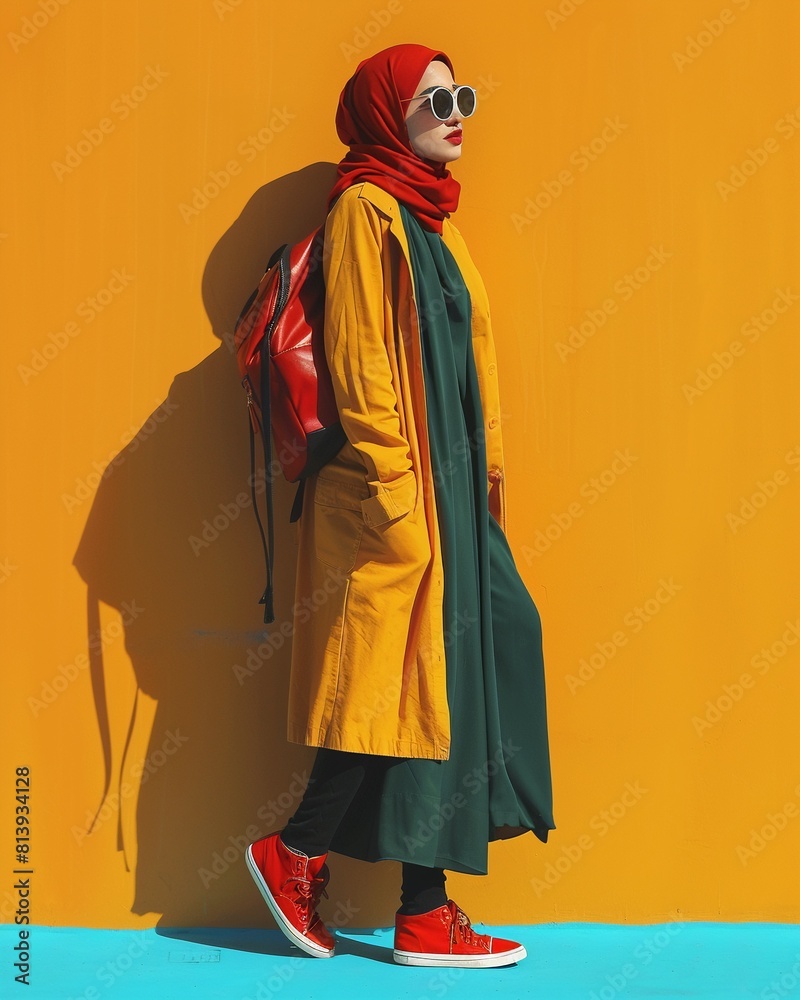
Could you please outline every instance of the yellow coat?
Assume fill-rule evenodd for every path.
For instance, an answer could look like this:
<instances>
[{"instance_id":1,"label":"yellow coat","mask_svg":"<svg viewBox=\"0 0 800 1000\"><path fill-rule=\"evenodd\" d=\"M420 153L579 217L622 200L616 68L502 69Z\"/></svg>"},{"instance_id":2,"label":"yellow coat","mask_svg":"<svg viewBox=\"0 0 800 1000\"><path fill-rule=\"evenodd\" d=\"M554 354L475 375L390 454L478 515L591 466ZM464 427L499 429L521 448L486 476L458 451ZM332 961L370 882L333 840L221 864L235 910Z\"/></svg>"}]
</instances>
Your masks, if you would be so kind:
<instances>
[{"instance_id":1,"label":"yellow coat","mask_svg":"<svg viewBox=\"0 0 800 1000\"><path fill-rule=\"evenodd\" d=\"M328 215L325 236L324 276L326 283L325 349L347 442L335 459L307 481L298 529L298 556L287 738L301 744L384 755L444 759L450 755L450 720L446 689L443 619L443 566L427 428L421 348L408 245L396 199L369 182L348 187ZM486 290L456 227L445 219L442 236L460 268L472 300L472 341L483 410L490 511L505 532L506 510L497 368Z\"/></svg>"}]
</instances>

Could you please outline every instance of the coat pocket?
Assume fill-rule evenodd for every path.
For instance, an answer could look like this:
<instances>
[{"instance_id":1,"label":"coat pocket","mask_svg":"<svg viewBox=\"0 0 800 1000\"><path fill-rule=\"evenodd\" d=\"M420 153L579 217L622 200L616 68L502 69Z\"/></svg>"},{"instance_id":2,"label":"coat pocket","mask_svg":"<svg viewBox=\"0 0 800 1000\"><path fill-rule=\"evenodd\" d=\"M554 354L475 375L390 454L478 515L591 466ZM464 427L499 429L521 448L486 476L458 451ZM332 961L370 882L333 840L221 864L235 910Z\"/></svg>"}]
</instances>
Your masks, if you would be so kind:
<instances>
[{"instance_id":1,"label":"coat pocket","mask_svg":"<svg viewBox=\"0 0 800 1000\"><path fill-rule=\"evenodd\" d=\"M369 495L369 489L365 482L363 487L318 476L315 489L314 504L314 544L317 558L325 565L348 573L355 564L364 529L364 521L360 502Z\"/></svg>"}]
</instances>

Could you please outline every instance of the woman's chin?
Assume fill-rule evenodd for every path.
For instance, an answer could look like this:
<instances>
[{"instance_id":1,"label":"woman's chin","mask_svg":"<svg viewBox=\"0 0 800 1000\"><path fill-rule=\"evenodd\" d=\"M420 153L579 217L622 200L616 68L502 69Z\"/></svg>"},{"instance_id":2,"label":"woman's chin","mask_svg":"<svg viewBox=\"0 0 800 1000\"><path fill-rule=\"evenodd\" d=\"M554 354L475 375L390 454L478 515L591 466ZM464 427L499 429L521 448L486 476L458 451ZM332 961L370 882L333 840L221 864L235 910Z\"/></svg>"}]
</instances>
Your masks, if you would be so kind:
<instances>
[{"instance_id":1,"label":"woman's chin","mask_svg":"<svg viewBox=\"0 0 800 1000\"><path fill-rule=\"evenodd\" d=\"M460 145L457 146L447 143L447 149L437 149L428 153L426 158L433 164L445 164L453 162L457 160L461 157L462 149Z\"/></svg>"},{"instance_id":2,"label":"woman's chin","mask_svg":"<svg viewBox=\"0 0 800 1000\"><path fill-rule=\"evenodd\" d=\"M433 166L440 165L456 161L461 157L462 149L460 144L456 145L445 140L442 140L434 145L432 144L426 148L422 148L412 142L412 149L419 157Z\"/></svg>"}]
</instances>

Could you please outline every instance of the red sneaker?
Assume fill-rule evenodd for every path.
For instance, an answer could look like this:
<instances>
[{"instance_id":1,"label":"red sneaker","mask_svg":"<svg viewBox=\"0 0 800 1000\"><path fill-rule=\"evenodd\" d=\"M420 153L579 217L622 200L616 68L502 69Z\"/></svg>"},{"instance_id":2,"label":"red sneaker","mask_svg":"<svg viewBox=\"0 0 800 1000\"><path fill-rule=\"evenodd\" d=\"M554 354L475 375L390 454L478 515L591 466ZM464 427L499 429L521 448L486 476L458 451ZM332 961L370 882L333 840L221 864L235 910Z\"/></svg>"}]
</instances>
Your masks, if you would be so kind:
<instances>
[{"instance_id":1,"label":"red sneaker","mask_svg":"<svg viewBox=\"0 0 800 1000\"><path fill-rule=\"evenodd\" d=\"M478 933L472 930L469 919L453 900L449 900L445 905L424 914L412 916L397 913L395 920L394 961L405 965L480 968L503 966L520 961L528 954L523 946L515 942Z\"/></svg>"},{"instance_id":2,"label":"red sneaker","mask_svg":"<svg viewBox=\"0 0 800 1000\"><path fill-rule=\"evenodd\" d=\"M329 874L325 860L327 854L311 858L284 845L277 831L250 845L244 854L249 871L282 931L296 945L310 955L325 958L333 956L336 942L315 910L328 882Z\"/></svg>"}]
</instances>

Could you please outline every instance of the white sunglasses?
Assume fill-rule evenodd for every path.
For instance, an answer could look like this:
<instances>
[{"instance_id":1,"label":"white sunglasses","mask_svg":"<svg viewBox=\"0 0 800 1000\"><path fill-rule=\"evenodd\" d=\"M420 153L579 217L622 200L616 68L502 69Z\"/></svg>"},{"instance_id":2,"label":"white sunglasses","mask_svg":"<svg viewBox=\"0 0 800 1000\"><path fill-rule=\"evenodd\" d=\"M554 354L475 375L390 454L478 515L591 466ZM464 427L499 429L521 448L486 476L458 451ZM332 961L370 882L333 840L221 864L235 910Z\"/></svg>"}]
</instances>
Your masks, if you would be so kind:
<instances>
[{"instance_id":1,"label":"white sunglasses","mask_svg":"<svg viewBox=\"0 0 800 1000\"><path fill-rule=\"evenodd\" d=\"M430 92L401 102L406 103L413 100L429 100L432 113L439 121L448 121L451 117L456 106L461 117L466 118L474 114L476 108L477 98L475 89L470 86L460 85L452 91L443 86L437 87Z\"/></svg>"}]
</instances>

